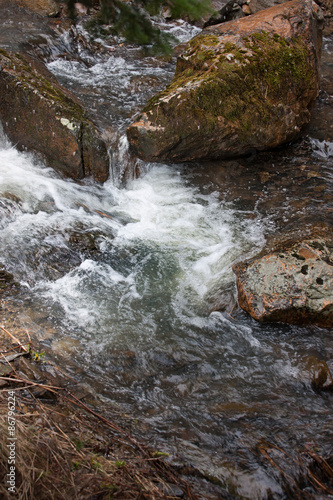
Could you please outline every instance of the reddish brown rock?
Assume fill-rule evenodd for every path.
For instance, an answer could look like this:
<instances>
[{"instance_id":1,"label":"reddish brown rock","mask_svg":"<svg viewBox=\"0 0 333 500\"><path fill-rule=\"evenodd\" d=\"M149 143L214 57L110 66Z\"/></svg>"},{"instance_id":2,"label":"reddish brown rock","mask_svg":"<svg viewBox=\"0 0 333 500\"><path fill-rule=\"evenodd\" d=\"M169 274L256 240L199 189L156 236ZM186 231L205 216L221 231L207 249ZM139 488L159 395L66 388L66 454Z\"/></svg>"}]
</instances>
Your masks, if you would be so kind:
<instances>
[{"instance_id":1,"label":"reddish brown rock","mask_svg":"<svg viewBox=\"0 0 333 500\"><path fill-rule=\"evenodd\" d=\"M260 11L271 7L275 5L284 3L287 1L285 0L248 0L248 4L251 14L254 14Z\"/></svg>"},{"instance_id":2,"label":"reddish brown rock","mask_svg":"<svg viewBox=\"0 0 333 500\"><path fill-rule=\"evenodd\" d=\"M60 5L54 0L17 0L18 5L30 10L40 15L48 16L53 17L59 15L60 11Z\"/></svg>"},{"instance_id":3,"label":"reddish brown rock","mask_svg":"<svg viewBox=\"0 0 333 500\"><path fill-rule=\"evenodd\" d=\"M320 6L323 11L325 20L325 30L327 34L331 33L333 28L332 24L333 14L333 0L316 0L316 3ZM255 14L261 10L269 8L277 4L285 3L286 0L246 0L251 14Z\"/></svg>"},{"instance_id":4,"label":"reddish brown rock","mask_svg":"<svg viewBox=\"0 0 333 500\"><path fill-rule=\"evenodd\" d=\"M62 87L40 61L27 55L10 53L0 48L0 118L5 132L8 136L19 148L34 151L42 154L48 165L68 177L75 179L80 179L86 176L90 176L99 181L104 181L108 178L109 170L109 160L106 146L94 124L89 120L80 102L68 91Z\"/></svg>"},{"instance_id":5,"label":"reddish brown rock","mask_svg":"<svg viewBox=\"0 0 333 500\"><path fill-rule=\"evenodd\" d=\"M322 13L318 6L310 0L295 0L231 22L209 27L189 42L184 54L178 58L175 77L168 87L149 101L138 121L130 126L127 132L131 148L137 156L144 160L173 162L225 158L242 155L250 151L269 149L296 138L310 119L310 112L318 94L319 81L318 70L321 45Z\"/></svg>"},{"instance_id":6,"label":"reddish brown rock","mask_svg":"<svg viewBox=\"0 0 333 500\"><path fill-rule=\"evenodd\" d=\"M280 251L243 263L238 264L234 268L237 278L238 297L239 305L255 319L259 321L279 321L294 324L302 324L313 323L323 327L333 327L333 239L317 238L296 243Z\"/></svg>"}]
</instances>

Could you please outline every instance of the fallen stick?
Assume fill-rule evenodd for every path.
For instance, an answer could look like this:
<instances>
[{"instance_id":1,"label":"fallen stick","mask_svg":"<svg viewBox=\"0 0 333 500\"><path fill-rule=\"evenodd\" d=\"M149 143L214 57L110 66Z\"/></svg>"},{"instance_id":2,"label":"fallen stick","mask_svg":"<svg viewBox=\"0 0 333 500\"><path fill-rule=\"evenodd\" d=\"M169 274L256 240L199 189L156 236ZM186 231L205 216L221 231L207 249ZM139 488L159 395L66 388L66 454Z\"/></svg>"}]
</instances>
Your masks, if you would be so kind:
<instances>
[{"instance_id":1,"label":"fallen stick","mask_svg":"<svg viewBox=\"0 0 333 500\"><path fill-rule=\"evenodd\" d=\"M78 205L83 207L92 212L92 211L98 214L106 217L112 220L113 220L113 217L110 216L102 211L94 209L92 209L85 205L81 203L78 203Z\"/></svg>"},{"instance_id":2,"label":"fallen stick","mask_svg":"<svg viewBox=\"0 0 333 500\"><path fill-rule=\"evenodd\" d=\"M14 382L24 383L29 385L30 386L38 386L48 390L52 392L56 392L58 390L65 390L64 388L53 386L48 385L31 381L27 379L18 378L14 377L4 377L0 376L0 380L4 380Z\"/></svg>"},{"instance_id":3,"label":"fallen stick","mask_svg":"<svg viewBox=\"0 0 333 500\"><path fill-rule=\"evenodd\" d=\"M29 352L29 349L28 349L14 336L9 332L2 326L0 324L0 329L2 330L14 340L25 352Z\"/></svg>"}]
</instances>

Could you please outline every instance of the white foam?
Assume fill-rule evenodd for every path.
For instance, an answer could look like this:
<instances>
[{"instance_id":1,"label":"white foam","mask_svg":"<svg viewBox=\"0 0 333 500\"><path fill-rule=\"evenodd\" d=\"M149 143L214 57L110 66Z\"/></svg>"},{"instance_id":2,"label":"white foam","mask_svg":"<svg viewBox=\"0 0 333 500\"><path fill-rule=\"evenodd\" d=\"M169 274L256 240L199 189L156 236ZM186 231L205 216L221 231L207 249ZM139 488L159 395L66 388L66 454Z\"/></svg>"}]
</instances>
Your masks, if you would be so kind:
<instances>
[{"instance_id":1,"label":"white foam","mask_svg":"<svg viewBox=\"0 0 333 500\"><path fill-rule=\"evenodd\" d=\"M150 335L154 331L156 323L154 315L159 315L158 306L152 313L150 304L156 299L172 308L175 315L195 317L207 307L212 295L219 294L221 289L234 281L231 265L240 255L262 245L264 240L261 226L254 221L243 221L241 215L222 204L216 194L202 195L196 187L190 186L176 168L164 165L150 165L147 175L130 183L126 189L116 189L110 180L101 187L89 181L79 184L64 179L34 160L31 155L20 153L7 144L0 151L1 196L7 193L20 199L16 212L5 220L1 233L0 250L8 266L17 273L20 280L28 283L51 304L58 304L69 322L89 329L98 324L101 331L110 329L110 317L115 325L111 330L119 329L119 335L123 335L124 321L133 328L140 321L141 336L146 326ZM98 234L95 244L99 249L99 262L83 257L80 265L55 281L50 281L47 271L43 280L43 260L39 261L37 276L31 266L32 255L39 255L41 250L48 252L68 248L68 237L73 229L84 234ZM125 263L118 255L125 255Z\"/></svg>"},{"instance_id":2,"label":"white foam","mask_svg":"<svg viewBox=\"0 0 333 500\"><path fill-rule=\"evenodd\" d=\"M310 141L312 145L313 150L315 154L323 158L329 158L333 157L333 142L327 140L323 141L321 141L317 139L311 138Z\"/></svg>"}]
</instances>

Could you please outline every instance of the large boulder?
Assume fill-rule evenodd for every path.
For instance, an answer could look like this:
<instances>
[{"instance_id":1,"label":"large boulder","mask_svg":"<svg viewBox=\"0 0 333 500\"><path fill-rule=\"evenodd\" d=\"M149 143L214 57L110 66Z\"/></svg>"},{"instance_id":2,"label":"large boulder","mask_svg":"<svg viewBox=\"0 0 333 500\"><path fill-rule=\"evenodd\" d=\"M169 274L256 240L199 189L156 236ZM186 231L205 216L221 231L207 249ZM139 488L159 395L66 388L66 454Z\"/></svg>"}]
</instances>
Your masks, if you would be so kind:
<instances>
[{"instance_id":1,"label":"large boulder","mask_svg":"<svg viewBox=\"0 0 333 500\"><path fill-rule=\"evenodd\" d=\"M292 244L281 250L247 262L238 264L234 268L237 278L238 297L239 305L255 319L260 321L283 322L294 324L302 324L313 323L323 327L333 327L333 238L317 237Z\"/></svg>"},{"instance_id":2,"label":"large boulder","mask_svg":"<svg viewBox=\"0 0 333 500\"><path fill-rule=\"evenodd\" d=\"M178 58L175 76L169 86L150 100L137 122L129 127L127 133L131 147L135 154L144 160L173 162L225 158L241 155L250 151L269 149L296 138L303 126L309 122L311 109L317 97L319 85L318 67L320 59L322 24L322 13L319 7L310 0L295 0L234 21L206 28L201 34L191 40L182 56Z\"/></svg>"},{"instance_id":3,"label":"large boulder","mask_svg":"<svg viewBox=\"0 0 333 500\"><path fill-rule=\"evenodd\" d=\"M47 164L64 175L76 179L80 179L86 176L91 176L96 180L104 182L108 178L109 170L109 158L106 146L94 124L89 120L84 109L79 101L68 91L61 86L55 78L39 60L22 53L13 54L0 48L0 118L5 132L11 140L21 149L26 149L41 153Z\"/></svg>"},{"instance_id":4,"label":"large boulder","mask_svg":"<svg viewBox=\"0 0 333 500\"><path fill-rule=\"evenodd\" d=\"M246 0L246 3L242 5L247 7L247 14L254 14L261 10L271 7L276 4L280 4L285 2L287 0ZM325 29L327 34L331 33L332 27L331 28L333 13L333 0L315 0L322 10L324 15L325 21ZM243 0L238 0L238 2L243 2Z\"/></svg>"}]
</instances>

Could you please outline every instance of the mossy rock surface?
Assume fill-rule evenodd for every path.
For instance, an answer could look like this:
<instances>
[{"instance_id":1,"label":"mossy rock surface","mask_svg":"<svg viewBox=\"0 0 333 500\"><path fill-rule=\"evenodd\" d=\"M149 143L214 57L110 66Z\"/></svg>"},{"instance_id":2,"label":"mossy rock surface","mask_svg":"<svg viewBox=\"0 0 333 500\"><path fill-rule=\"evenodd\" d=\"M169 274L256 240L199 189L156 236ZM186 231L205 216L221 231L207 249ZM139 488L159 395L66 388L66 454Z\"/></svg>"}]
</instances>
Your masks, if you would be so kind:
<instances>
[{"instance_id":1,"label":"mossy rock surface","mask_svg":"<svg viewBox=\"0 0 333 500\"><path fill-rule=\"evenodd\" d=\"M318 67L321 43L322 13L316 5L309 1L294 0L285 4L271 8L254 15L207 29L189 42L183 55L178 58L175 76L169 86L149 101L138 121L128 129L128 137L133 149L140 158L152 161L186 161L200 159L215 159L241 155L255 149L259 150L272 148L295 138L309 121L311 109L318 94Z\"/></svg>"},{"instance_id":2,"label":"mossy rock surface","mask_svg":"<svg viewBox=\"0 0 333 500\"><path fill-rule=\"evenodd\" d=\"M109 173L109 164L107 148L94 124L89 120L81 103L68 91L61 86L55 78L39 60L22 53L11 53L0 48L0 117L6 134L19 148L41 153L47 164L68 177L79 179L89 175L100 181L105 181Z\"/></svg>"}]
</instances>

